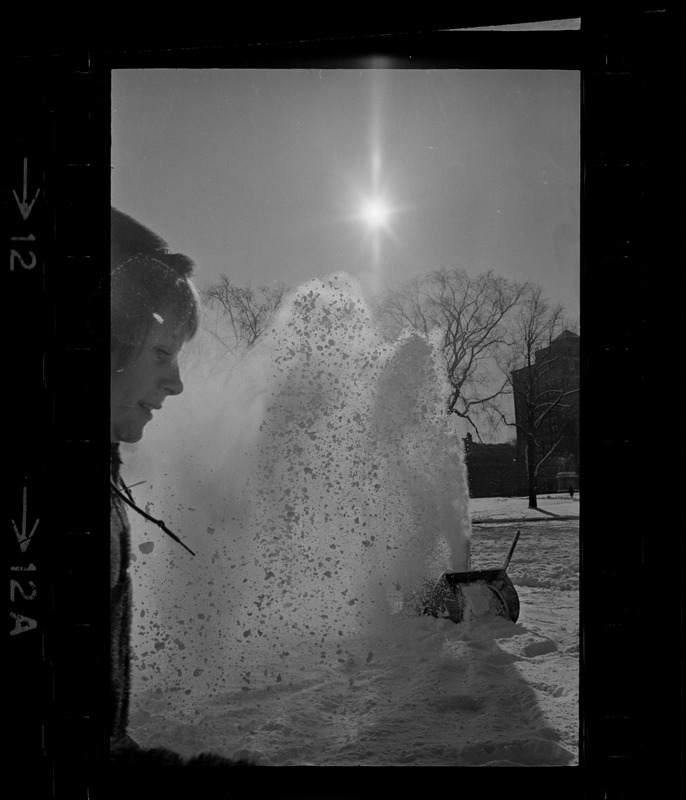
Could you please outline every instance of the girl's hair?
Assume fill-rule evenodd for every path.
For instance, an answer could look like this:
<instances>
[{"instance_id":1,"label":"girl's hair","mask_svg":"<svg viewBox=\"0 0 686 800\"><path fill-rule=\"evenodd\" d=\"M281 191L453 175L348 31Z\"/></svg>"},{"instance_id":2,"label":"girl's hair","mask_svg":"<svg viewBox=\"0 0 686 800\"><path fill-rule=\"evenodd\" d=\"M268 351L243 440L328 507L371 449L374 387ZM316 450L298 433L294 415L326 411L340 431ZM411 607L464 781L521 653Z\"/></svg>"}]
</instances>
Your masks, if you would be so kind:
<instances>
[{"instance_id":1,"label":"girl's hair","mask_svg":"<svg viewBox=\"0 0 686 800\"><path fill-rule=\"evenodd\" d=\"M190 278L194 265L193 261L183 254L171 253L167 244L158 236L127 215L113 208L111 212L111 357L114 368L122 368L141 346L153 326L167 316L171 316L176 327L189 339L195 335L199 326L200 304L198 293Z\"/></svg>"}]
</instances>

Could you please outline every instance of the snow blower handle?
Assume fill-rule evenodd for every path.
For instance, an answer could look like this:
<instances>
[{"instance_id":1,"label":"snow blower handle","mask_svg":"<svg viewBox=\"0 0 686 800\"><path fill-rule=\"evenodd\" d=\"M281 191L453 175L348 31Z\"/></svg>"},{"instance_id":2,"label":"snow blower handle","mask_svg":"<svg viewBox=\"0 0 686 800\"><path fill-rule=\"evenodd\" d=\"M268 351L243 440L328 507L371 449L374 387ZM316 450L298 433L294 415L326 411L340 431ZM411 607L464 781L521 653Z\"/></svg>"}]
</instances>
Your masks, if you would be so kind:
<instances>
[{"instance_id":1,"label":"snow blower handle","mask_svg":"<svg viewBox=\"0 0 686 800\"><path fill-rule=\"evenodd\" d=\"M502 567L503 571L507 570L510 561L517 543L521 532L517 530L514 537L507 556Z\"/></svg>"}]
</instances>

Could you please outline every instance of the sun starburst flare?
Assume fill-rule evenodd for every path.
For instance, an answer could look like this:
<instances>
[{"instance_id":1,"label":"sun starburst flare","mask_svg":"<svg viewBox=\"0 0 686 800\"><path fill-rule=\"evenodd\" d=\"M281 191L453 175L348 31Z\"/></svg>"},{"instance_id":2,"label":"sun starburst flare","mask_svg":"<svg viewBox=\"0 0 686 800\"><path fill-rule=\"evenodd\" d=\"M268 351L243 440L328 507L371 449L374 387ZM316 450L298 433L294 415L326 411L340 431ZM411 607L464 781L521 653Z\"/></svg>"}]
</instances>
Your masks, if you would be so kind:
<instances>
[{"instance_id":1,"label":"sun starburst flare","mask_svg":"<svg viewBox=\"0 0 686 800\"><path fill-rule=\"evenodd\" d=\"M392 210L388 203L381 197L372 197L364 201L361 205L359 214L362 221L366 223L371 228L375 230L378 229L387 228L392 214Z\"/></svg>"}]
</instances>

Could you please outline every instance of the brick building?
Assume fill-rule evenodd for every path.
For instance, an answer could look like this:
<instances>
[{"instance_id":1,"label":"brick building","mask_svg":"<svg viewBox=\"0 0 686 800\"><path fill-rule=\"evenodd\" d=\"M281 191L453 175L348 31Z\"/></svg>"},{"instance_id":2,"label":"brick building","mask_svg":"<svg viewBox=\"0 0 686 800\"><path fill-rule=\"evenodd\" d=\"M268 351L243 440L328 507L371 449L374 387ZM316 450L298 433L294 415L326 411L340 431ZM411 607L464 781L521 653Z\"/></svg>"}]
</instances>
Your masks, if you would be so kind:
<instances>
[{"instance_id":1,"label":"brick building","mask_svg":"<svg viewBox=\"0 0 686 800\"><path fill-rule=\"evenodd\" d=\"M492 444L484 444L473 441L472 436L468 433L463 441L465 465L467 470L469 493L470 497L520 496L526 493L526 475L516 443Z\"/></svg>"},{"instance_id":2,"label":"brick building","mask_svg":"<svg viewBox=\"0 0 686 800\"><path fill-rule=\"evenodd\" d=\"M527 411L534 402L536 418L543 416L536 430L539 459L554 446L554 451L539 469L537 480L537 491L558 491L557 473L562 471L579 473L579 398L578 394L580 373L580 336L566 329L547 346L536 351L533 365L516 370L512 373L514 395L515 420L519 425L527 426ZM519 426L516 431L519 456L524 464L526 447L526 435ZM562 392L566 395L564 401L555 404ZM552 406L547 413L543 413L548 406ZM578 490L578 478L574 488Z\"/></svg>"}]
</instances>

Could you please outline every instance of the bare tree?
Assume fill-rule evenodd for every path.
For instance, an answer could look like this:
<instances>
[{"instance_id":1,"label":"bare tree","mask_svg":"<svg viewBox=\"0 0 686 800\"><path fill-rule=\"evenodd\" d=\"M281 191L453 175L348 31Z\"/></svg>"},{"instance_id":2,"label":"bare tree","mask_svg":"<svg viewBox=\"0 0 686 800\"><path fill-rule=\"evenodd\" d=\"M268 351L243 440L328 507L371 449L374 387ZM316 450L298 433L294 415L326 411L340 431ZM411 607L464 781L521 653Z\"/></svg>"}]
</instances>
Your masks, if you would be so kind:
<instances>
[{"instance_id":1,"label":"bare tree","mask_svg":"<svg viewBox=\"0 0 686 800\"><path fill-rule=\"evenodd\" d=\"M248 348L252 347L269 327L276 312L280 307L287 292L286 288L280 284L270 287L261 287L254 289L250 286L237 286L225 275L221 275L218 283L209 285L200 291L203 302L210 308L216 309L223 320L228 321L229 336L219 330L219 326L215 326L215 330L206 328L213 335L229 350L233 350L242 345Z\"/></svg>"},{"instance_id":2,"label":"bare tree","mask_svg":"<svg viewBox=\"0 0 686 800\"><path fill-rule=\"evenodd\" d=\"M509 379L501 377L493 361L508 343L506 322L528 289L528 285L509 281L490 272L473 277L460 269L431 272L404 285L378 299L375 306L375 315L387 334L394 336L405 328L413 328L427 334L439 329L451 390L447 410L464 419L482 440L477 417L485 415L492 426L500 421L499 402L509 389Z\"/></svg>"},{"instance_id":3,"label":"bare tree","mask_svg":"<svg viewBox=\"0 0 686 800\"><path fill-rule=\"evenodd\" d=\"M569 426L560 426L558 435L550 436L550 426L546 425L555 414L559 417L578 404L579 392L578 373L571 372L566 368L569 354L560 335L576 325L566 321L564 306L552 303L546 299L540 286L531 286L511 323L512 340L510 349L503 351L505 358L500 360L501 369L512 390L515 409L515 419L508 418L500 411L503 422L517 429L518 440L523 446L525 455L529 501L529 507L537 508L537 477L542 466L557 450L569 432Z\"/></svg>"}]
</instances>

